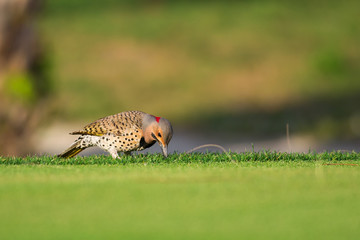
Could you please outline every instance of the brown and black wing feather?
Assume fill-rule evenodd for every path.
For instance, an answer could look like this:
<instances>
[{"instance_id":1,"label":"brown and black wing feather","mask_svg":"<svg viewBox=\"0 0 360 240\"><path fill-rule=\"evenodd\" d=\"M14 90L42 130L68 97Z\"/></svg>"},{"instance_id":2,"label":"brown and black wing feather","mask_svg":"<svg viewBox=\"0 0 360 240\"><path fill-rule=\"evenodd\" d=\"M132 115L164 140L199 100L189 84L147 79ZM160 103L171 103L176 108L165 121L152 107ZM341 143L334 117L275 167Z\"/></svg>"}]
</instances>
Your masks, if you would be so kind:
<instances>
[{"instance_id":1,"label":"brown and black wing feather","mask_svg":"<svg viewBox=\"0 0 360 240\"><path fill-rule=\"evenodd\" d=\"M81 130L69 133L75 135L90 135L101 136L108 133L112 133L115 135L120 135L125 132L129 128L136 127L142 129L142 118L145 113L138 111L130 111L128 112L124 112L109 116L99 119L87 125Z\"/></svg>"}]
</instances>

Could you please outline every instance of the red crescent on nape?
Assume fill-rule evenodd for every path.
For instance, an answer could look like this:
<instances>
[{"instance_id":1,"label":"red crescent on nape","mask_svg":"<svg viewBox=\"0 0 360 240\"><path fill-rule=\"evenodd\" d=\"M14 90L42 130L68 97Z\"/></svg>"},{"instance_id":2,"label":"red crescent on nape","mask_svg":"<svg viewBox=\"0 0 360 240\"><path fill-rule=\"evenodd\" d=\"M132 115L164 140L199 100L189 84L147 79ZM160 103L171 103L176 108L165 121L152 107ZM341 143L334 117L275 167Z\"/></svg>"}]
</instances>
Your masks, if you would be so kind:
<instances>
[{"instance_id":1,"label":"red crescent on nape","mask_svg":"<svg viewBox=\"0 0 360 240\"><path fill-rule=\"evenodd\" d=\"M157 122L159 123L160 117L155 117Z\"/></svg>"}]
</instances>

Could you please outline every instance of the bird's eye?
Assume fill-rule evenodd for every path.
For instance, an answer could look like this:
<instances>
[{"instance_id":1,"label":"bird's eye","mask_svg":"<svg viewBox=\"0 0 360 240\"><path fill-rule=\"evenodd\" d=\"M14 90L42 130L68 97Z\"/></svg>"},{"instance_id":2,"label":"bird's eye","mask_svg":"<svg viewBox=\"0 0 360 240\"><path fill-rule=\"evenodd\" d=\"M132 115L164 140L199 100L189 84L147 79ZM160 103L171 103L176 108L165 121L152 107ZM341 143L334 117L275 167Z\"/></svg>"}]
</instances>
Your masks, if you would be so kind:
<instances>
[{"instance_id":1,"label":"bird's eye","mask_svg":"<svg viewBox=\"0 0 360 240\"><path fill-rule=\"evenodd\" d=\"M158 136L161 137L162 136L161 133L158 133Z\"/></svg>"}]
</instances>

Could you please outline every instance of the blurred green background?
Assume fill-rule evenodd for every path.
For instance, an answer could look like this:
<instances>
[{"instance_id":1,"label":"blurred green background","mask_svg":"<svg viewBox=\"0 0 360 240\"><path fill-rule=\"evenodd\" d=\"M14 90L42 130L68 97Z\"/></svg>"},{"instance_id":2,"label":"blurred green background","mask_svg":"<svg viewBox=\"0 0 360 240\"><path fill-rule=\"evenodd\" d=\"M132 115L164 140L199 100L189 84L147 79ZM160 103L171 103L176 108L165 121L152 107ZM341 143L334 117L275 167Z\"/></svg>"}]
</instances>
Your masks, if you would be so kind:
<instances>
[{"instance_id":1,"label":"blurred green background","mask_svg":"<svg viewBox=\"0 0 360 240\"><path fill-rule=\"evenodd\" d=\"M47 105L52 113L45 119L53 121L85 123L109 114L135 109L166 117L174 123L201 132L225 133L234 136L258 136L263 137L284 135L285 125L289 122L292 133L311 134L320 139L360 139L360 133L360 46L359 1L309 1L292 1L270 0L266 1L134 0L53 0L46 2L38 19L40 33L46 44L53 88L52 99Z\"/></svg>"},{"instance_id":2,"label":"blurred green background","mask_svg":"<svg viewBox=\"0 0 360 240\"><path fill-rule=\"evenodd\" d=\"M176 124L191 124L204 129L226 130L246 134L283 134L285 124L290 121L293 131L312 131L322 137L353 137L359 134L351 123L353 118L360 120L360 78L360 48L359 1L197 1L155 1L119 1L59 0L48 1L41 22L42 31L52 46L54 66L53 71L57 93L54 108L58 110L56 117L65 121L88 120L125 110L138 109L169 118Z\"/></svg>"}]
</instances>

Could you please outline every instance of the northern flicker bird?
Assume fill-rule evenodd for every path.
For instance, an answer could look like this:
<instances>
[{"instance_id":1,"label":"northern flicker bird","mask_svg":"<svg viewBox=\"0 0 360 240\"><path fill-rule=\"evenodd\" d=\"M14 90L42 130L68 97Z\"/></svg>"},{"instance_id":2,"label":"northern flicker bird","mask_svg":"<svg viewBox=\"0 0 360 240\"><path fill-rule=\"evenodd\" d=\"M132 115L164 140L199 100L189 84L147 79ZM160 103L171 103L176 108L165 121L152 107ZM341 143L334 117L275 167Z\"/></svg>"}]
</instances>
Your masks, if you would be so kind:
<instances>
[{"instance_id":1,"label":"northern flicker bird","mask_svg":"<svg viewBox=\"0 0 360 240\"><path fill-rule=\"evenodd\" d=\"M167 148L173 134L173 130L171 124L167 119L158 117L139 111L128 111L109 116L99 119L94 122L87 125L81 130L70 133L71 134L80 136L69 148L57 156L67 158L75 156L83 150L90 147L97 146L109 152L113 158L119 158L118 152L123 152L126 154L130 154L130 152L142 150L151 147L156 141L160 145L164 156L167 157Z\"/></svg>"}]
</instances>

